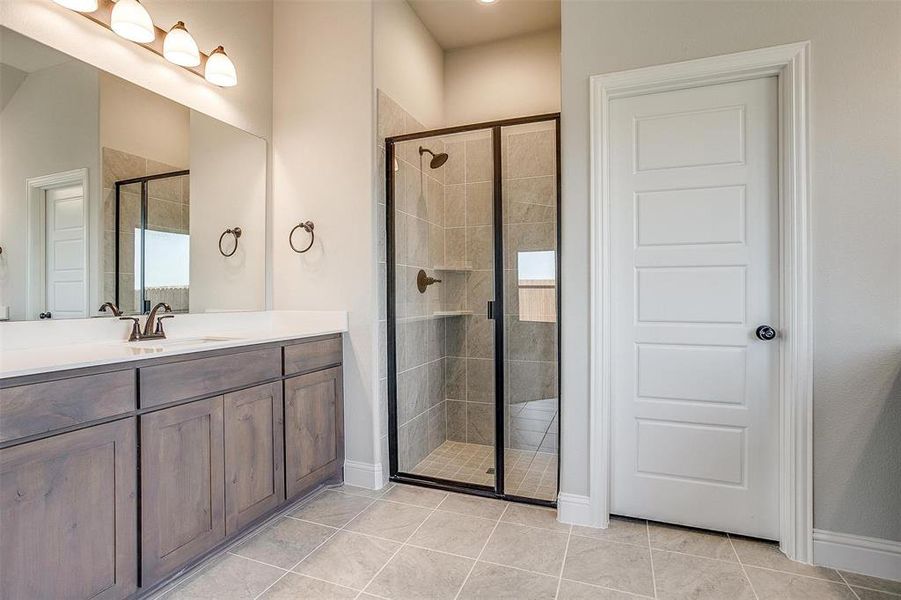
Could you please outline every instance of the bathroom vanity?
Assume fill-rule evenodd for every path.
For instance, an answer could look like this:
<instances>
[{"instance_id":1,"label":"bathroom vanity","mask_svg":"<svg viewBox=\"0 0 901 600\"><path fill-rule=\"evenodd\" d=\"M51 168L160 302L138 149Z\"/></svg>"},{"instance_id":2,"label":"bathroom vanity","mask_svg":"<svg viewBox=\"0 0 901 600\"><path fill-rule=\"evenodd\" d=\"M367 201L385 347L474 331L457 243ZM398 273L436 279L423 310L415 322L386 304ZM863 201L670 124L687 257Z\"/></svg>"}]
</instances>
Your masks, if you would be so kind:
<instances>
[{"instance_id":1,"label":"bathroom vanity","mask_svg":"<svg viewBox=\"0 0 901 600\"><path fill-rule=\"evenodd\" d=\"M325 482L341 481L343 463L342 330L346 330L346 314L322 326L267 328L251 323L267 319L265 311L246 317L251 322L241 338L176 336L143 346L122 341L97 343L98 352L78 358L79 346L8 350L4 338L0 409L0 598L123 598L141 594L198 561L276 511ZM55 366L28 366L29 354L57 357ZM181 324L183 332L227 317L196 315L200 325ZM124 326L104 319L94 327ZM171 328L177 332L180 319L191 320L192 315L174 319ZM95 358L114 349L121 355Z\"/></svg>"}]
</instances>

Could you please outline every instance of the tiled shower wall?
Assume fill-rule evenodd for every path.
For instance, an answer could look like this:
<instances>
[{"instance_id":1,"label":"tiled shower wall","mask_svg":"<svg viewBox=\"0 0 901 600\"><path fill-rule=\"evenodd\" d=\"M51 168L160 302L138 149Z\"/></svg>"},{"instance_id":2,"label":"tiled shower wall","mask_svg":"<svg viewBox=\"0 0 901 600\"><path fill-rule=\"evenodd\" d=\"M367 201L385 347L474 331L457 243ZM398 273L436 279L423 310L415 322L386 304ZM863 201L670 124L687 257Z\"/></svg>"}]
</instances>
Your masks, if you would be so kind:
<instances>
[{"instance_id":1,"label":"tiled shower wall","mask_svg":"<svg viewBox=\"0 0 901 600\"><path fill-rule=\"evenodd\" d=\"M102 151L102 170L104 209L104 279L103 300L115 299L116 213L115 182L144 176L177 171L181 168L110 148L104 147ZM134 251L134 230L140 227L141 211L141 184L123 186L120 192L120 214L119 218L120 236L119 252L120 272L120 309L127 313L138 312L139 294L135 294ZM148 228L153 230L189 234L189 176L153 181L148 188ZM188 310L188 290L159 290L160 298L170 302L175 310Z\"/></svg>"},{"instance_id":2,"label":"tiled shower wall","mask_svg":"<svg viewBox=\"0 0 901 600\"><path fill-rule=\"evenodd\" d=\"M504 280L505 344L506 446L510 448L556 453L558 446L555 422L547 434L540 430L548 424L511 407L535 400L556 399L558 394L557 323L522 320L519 315L518 260L520 252L557 251L557 214L556 135L554 121L503 128L502 133L504 240Z\"/></svg>"}]
</instances>

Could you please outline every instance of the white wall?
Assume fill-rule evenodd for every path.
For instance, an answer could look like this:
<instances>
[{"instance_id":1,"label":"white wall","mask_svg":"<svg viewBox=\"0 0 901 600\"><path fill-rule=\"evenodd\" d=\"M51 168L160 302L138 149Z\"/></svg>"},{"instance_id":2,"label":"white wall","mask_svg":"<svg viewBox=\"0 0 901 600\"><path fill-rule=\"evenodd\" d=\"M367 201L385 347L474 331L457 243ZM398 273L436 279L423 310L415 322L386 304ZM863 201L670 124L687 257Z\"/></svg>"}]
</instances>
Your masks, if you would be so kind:
<instances>
[{"instance_id":1,"label":"white wall","mask_svg":"<svg viewBox=\"0 0 901 600\"><path fill-rule=\"evenodd\" d=\"M187 168L189 161L189 148L190 110L184 106L152 92L106 73L100 71L100 145L146 158L175 167Z\"/></svg>"},{"instance_id":2,"label":"white wall","mask_svg":"<svg viewBox=\"0 0 901 600\"><path fill-rule=\"evenodd\" d=\"M376 293L374 204L372 200L374 154L373 7L366 0L323 1L275 3L273 132L274 308L348 310L349 325L344 352L346 460L377 467L378 453L376 448L375 351ZM288 247L287 235L293 226L307 219L315 223L316 243L308 253L296 254ZM306 234L299 232L297 243L304 243Z\"/></svg>"},{"instance_id":3,"label":"white wall","mask_svg":"<svg viewBox=\"0 0 901 600\"><path fill-rule=\"evenodd\" d=\"M0 258L0 305L10 306L10 320L26 319L26 242L27 205L25 191L25 179L82 168L89 169L89 204L91 245L89 251L91 303L97 304L100 280L99 265L101 258L99 219L101 209L98 125L99 101L97 71L75 60L31 73L25 78L0 114L0 217L0 242L4 250Z\"/></svg>"},{"instance_id":4,"label":"white wall","mask_svg":"<svg viewBox=\"0 0 901 600\"><path fill-rule=\"evenodd\" d=\"M444 117L446 125L456 125L560 111L560 29L555 29L447 52L445 56L444 75Z\"/></svg>"},{"instance_id":5,"label":"white wall","mask_svg":"<svg viewBox=\"0 0 901 600\"><path fill-rule=\"evenodd\" d=\"M374 67L375 87L383 91L417 119L428 129L438 128L444 125L444 52L410 7L405 0L375 0L374 5Z\"/></svg>"},{"instance_id":6,"label":"white wall","mask_svg":"<svg viewBox=\"0 0 901 600\"><path fill-rule=\"evenodd\" d=\"M195 111L190 113L190 312L201 312L232 310L260 310L264 308L266 233L266 164L267 146L264 140ZM233 256L225 257L220 253L218 245L220 236L226 229L236 227L243 229ZM227 235L222 245L228 253L235 241Z\"/></svg>"},{"instance_id":7,"label":"white wall","mask_svg":"<svg viewBox=\"0 0 901 600\"><path fill-rule=\"evenodd\" d=\"M589 75L807 40L812 42L811 93L814 349L814 526L821 529L901 541L901 433L901 198L901 3L891 2L563 2L562 226L563 230L562 492L588 494L588 414L589 216Z\"/></svg>"}]
</instances>

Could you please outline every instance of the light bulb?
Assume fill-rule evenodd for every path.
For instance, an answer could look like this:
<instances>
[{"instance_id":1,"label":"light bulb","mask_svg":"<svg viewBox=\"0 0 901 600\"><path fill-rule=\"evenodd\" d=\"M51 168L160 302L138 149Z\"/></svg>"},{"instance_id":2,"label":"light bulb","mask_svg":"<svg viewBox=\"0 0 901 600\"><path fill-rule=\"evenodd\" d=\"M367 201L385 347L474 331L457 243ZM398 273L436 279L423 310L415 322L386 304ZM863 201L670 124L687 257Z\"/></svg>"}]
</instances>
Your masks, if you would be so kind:
<instances>
[{"instance_id":1,"label":"light bulb","mask_svg":"<svg viewBox=\"0 0 901 600\"><path fill-rule=\"evenodd\" d=\"M215 85L223 87L231 87L237 85L237 79L235 66L225 52L223 47L219 46L212 52L207 60L205 68L205 77L207 81Z\"/></svg>"},{"instance_id":2,"label":"light bulb","mask_svg":"<svg viewBox=\"0 0 901 600\"><path fill-rule=\"evenodd\" d=\"M150 15L138 0L117 0L112 9L110 26L113 31L122 37L131 41L144 44L152 42L155 38L155 29Z\"/></svg>"},{"instance_id":3,"label":"light bulb","mask_svg":"<svg viewBox=\"0 0 901 600\"><path fill-rule=\"evenodd\" d=\"M199 50L196 42L186 29L185 25L182 21L178 21L169 31L164 38L163 47L163 54L166 59L175 64L186 67L193 67L198 66L201 62Z\"/></svg>"},{"instance_id":4,"label":"light bulb","mask_svg":"<svg viewBox=\"0 0 901 600\"><path fill-rule=\"evenodd\" d=\"M78 12L93 12L97 10L98 6L98 0L53 0L59 5Z\"/></svg>"}]
</instances>

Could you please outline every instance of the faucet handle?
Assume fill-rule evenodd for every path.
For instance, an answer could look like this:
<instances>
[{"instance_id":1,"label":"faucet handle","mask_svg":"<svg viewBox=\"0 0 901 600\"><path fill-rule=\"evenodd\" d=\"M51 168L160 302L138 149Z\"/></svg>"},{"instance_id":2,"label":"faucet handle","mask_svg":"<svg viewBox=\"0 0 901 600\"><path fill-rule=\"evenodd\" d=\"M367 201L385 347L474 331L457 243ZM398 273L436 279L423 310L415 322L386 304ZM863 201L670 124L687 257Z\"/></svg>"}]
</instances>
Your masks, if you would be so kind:
<instances>
[{"instance_id":1,"label":"faucet handle","mask_svg":"<svg viewBox=\"0 0 901 600\"><path fill-rule=\"evenodd\" d=\"M136 317L124 316L120 316L119 319L124 321L129 320L133 321L131 334L130 335L128 341L137 341L141 339L140 323L140 319Z\"/></svg>"},{"instance_id":2,"label":"faucet handle","mask_svg":"<svg viewBox=\"0 0 901 600\"><path fill-rule=\"evenodd\" d=\"M163 325L162 323L163 319L170 319L176 316L172 314L165 314L157 317L156 321L155 333L161 335L165 338L165 333L163 329Z\"/></svg>"}]
</instances>

